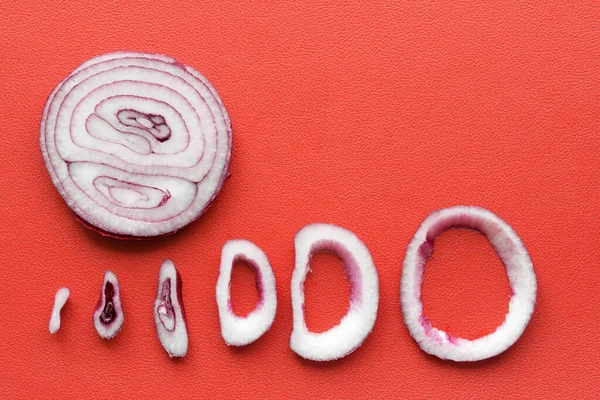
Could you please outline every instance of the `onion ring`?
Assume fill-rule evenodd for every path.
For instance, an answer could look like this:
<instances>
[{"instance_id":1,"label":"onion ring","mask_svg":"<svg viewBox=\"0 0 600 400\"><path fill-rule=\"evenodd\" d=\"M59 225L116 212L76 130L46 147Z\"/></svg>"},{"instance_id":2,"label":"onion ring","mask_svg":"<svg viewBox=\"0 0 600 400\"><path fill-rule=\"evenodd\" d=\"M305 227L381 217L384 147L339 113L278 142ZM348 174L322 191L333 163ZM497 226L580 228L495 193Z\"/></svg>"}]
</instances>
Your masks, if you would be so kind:
<instances>
[{"instance_id":1,"label":"onion ring","mask_svg":"<svg viewBox=\"0 0 600 400\"><path fill-rule=\"evenodd\" d=\"M509 225L493 213L483 208L471 206L456 206L433 212L424 220L408 246L403 265L400 292L402 309L405 322L411 335L424 351L443 359L458 361L478 361L498 355L514 344L524 331L533 313L536 299L537 285L532 262L527 251L519 237ZM421 288L426 260L432 256L435 238L446 229L459 227L468 228L479 232L486 236L506 268L511 290L509 309L504 322L491 334L472 340L454 337L443 331L432 327L430 322L423 314L421 296Z\"/></svg>"},{"instance_id":2,"label":"onion ring","mask_svg":"<svg viewBox=\"0 0 600 400\"><path fill-rule=\"evenodd\" d=\"M310 224L298 231L295 237L296 261L291 283L291 289L293 313L293 328L290 340L290 348L303 358L318 361L334 360L344 357L360 347L373 328L377 314L379 298L379 284L377 271L367 247L354 233L338 226L326 224ZM310 258L314 253L323 251L330 252L341 258L346 274L350 281L351 288L349 309L338 325L325 332L319 333L310 332L306 326L304 312L304 282L309 271Z\"/></svg>"},{"instance_id":3,"label":"onion ring","mask_svg":"<svg viewBox=\"0 0 600 400\"><path fill-rule=\"evenodd\" d=\"M277 303L275 279L272 268L267 257L261 249L251 242L244 240L230 240L223 246L219 276L216 288L216 296L219 313L222 336L228 345L243 346L252 343L262 336L271 326L275 318ZM256 282L259 295L259 300L256 308L245 317L236 316L232 308L230 296L230 287L232 266L238 261L244 261L254 268L256 273Z\"/></svg>"}]
</instances>

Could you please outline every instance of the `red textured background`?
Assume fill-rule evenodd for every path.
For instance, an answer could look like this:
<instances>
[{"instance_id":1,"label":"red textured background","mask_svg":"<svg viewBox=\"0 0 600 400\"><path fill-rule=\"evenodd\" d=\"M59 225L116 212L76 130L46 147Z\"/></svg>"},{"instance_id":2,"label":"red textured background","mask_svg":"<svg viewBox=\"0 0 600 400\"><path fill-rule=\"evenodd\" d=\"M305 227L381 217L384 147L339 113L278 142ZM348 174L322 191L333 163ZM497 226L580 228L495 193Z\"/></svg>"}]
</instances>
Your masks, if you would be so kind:
<instances>
[{"instance_id":1,"label":"red textured background","mask_svg":"<svg viewBox=\"0 0 600 400\"><path fill-rule=\"evenodd\" d=\"M92 2L21 0L0 3L0 224L3 301L0 316L0 398L227 398L447 398L600 397L600 343L598 336L600 292L600 144L600 2L565 2L377 1L283 2L191 1L112 1ZM43 164L38 144L38 124L46 97L64 76L89 57L118 49L167 53L204 73L220 92L235 128L231 176L212 208L199 221L173 236L154 241L124 242L103 238L80 225L55 190ZM399 304L399 280L404 249L422 220L431 210L456 204L479 205L496 212L517 230L533 258L539 285L538 303L531 323L520 340L502 356L473 365L442 362L421 352L404 327ZM294 262L293 234L305 224L320 221L338 224L355 231L371 250L380 275L380 309L374 330L360 349L339 362L316 364L299 359L287 346L292 324L289 284ZM450 230L439 238L424 281L424 310L436 326L469 339L493 331L507 311L508 287L502 266L483 237L471 233ZM276 272L279 305L274 325L258 342L243 349L228 348L221 339L214 293L221 247L226 240L239 237L252 240L265 250ZM165 257L172 257L182 273L190 339L189 355L178 363L170 360L158 342L151 313L159 264ZM306 286L308 326L322 331L336 324L348 304L348 285L336 257L319 255ZM124 328L112 342L101 341L90 322L105 269L114 269L121 283L125 313ZM234 308L242 313L251 309L256 298L251 270L237 267L233 284ZM63 284L72 289L59 334L50 336L47 326L55 291Z\"/></svg>"}]
</instances>

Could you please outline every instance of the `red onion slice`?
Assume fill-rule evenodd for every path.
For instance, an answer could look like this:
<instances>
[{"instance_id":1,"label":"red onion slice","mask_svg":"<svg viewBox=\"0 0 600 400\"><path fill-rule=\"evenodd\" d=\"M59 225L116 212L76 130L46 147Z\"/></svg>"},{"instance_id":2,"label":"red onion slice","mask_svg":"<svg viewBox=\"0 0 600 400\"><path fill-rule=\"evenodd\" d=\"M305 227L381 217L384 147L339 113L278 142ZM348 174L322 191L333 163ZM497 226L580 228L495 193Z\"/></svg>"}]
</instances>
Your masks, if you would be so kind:
<instances>
[{"instance_id":1,"label":"red onion slice","mask_svg":"<svg viewBox=\"0 0 600 400\"><path fill-rule=\"evenodd\" d=\"M61 320L60 313L63 307L67 301L70 295L70 291L68 288L62 287L57 292L55 295L55 299L51 316L49 323L49 332L52 334L56 333L60 328L61 324Z\"/></svg>"},{"instance_id":2,"label":"red onion slice","mask_svg":"<svg viewBox=\"0 0 600 400\"><path fill-rule=\"evenodd\" d=\"M532 262L527 251L519 237L509 225L493 213L485 209L471 206L457 206L432 212L422 223L408 247L404 261L400 289L402 310L405 322L411 335L424 351L440 358L458 361L476 361L492 357L501 353L514 344L524 331L533 313L536 299L537 284ZM446 229L459 227L472 229L485 235L503 263L506 269L511 289L509 311L504 322L493 333L474 340L453 337L444 331L432 327L428 319L422 314L421 289L425 264L433 252L435 238Z\"/></svg>"},{"instance_id":3,"label":"red onion slice","mask_svg":"<svg viewBox=\"0 0 600 400\"><path fill-rule=\"evenodd\" d=\"M361 345L373 328L376 319L379 299L379 287L377 271L367 247L354 233L338 226L326 224L310 224L298 231L295 237L296 261L291 283L291 289L293 313L293 328L290 341L290 348L303 358L318 361L339 359L351 353ZM310 258L314 253L323 251L335 254L341 258L346 274L350 281L351 290L349 310L338 325L325 332L319 333L310 332L306 326L304 312L304 282L310 269Z\"/></svg>"},{"instance_id":4,"label":"red onion slice","mask_svg":"<svg viewBox=\"0 0 600 400\"><path fill-rule=\"evenodd\" d=\"M182 286L180 274L171 260L167 259L161 265L159 273L159 279L156 299L154 305L154 317L158 338L170 357L182 357L186 355L188 346L188 338L185 313L182 296Z\"/></svg>"},{"instance_id":5,"label":"red onion slice","mask_svg":"<svg viewBox=\"0 0 600 400\"><path fill-rule=\"evenodd\" d=\"M101 295L93 315L93 323L99 335L105 339L110 339L114 337L121 328L124 320L123 310L120 295L120 289L117 277L112 271L106 271L104 276Z\"/></svg>"},{"instance_id":6,"label":"red onion slice","mask_svg":"<svg viewBox=\"0 0 600 400\"><path fill-rule=\"evenodd\" d=\"M230 240L223 246L219 276L216 288L216 296L219 312L222 336L228 345L241 346L252 343L262 336L271 326L275 318L277 303L275 280L272 268L267 257L261 249L251 242L246 240ZM233 312L230 295L230 287L232 266L238 261L245 261L256 270L257 287L259 294L259 301L255 310L245 317L239 317Z\"/></svg>"},{"instance_id":7,"label":"red onion slice","mask_svg":"<svg viewBox=\"0 0 600 400\"><path fill-rule=\"evenodd\" d=\"M82 64L55 88L45 105L40 128L40 143L46 166L58 191L84 224L106 235L118 237L152 237L172 233L199 217L219 193L227 173L231 151L231 131L229 117L214 87L199 72L166 56L141 53L112 53L96 57Z\"/></svg>"}]
</instances>

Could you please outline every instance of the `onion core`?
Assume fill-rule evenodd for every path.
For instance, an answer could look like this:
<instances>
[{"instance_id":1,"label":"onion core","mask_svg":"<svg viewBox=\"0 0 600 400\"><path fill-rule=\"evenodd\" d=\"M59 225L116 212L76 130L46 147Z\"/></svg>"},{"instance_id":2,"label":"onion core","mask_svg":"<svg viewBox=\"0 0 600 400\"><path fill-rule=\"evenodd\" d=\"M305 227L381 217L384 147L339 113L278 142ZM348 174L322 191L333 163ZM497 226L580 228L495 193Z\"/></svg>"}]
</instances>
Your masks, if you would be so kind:
<instances>
[{"instance_id":1,"label":"onion core","mask_svg":"<svg viewBox=\"0 0 600 400\"><path fill-rule=\"evenodd\" d=\"M182 357L186 355L188 347L188 337L186 323L185 310L183 305L181 277L175 266L171 260L167 259L161 265L159 273L159 279L156 298L154 305L154 320L158 338L170 357Z\"/></svg>"},{"instance_id":2,"label":"onion core","mask_svg":"<svg viewBox=\"0 0 600 400\"><path fill-rule=\"evenodd\" d=\"M123 308L121 302L120 289L117 277L112 271L105 271L101 294L95 310L93 314L93 323L99 335L105 339L112 339L120 330L124 320Z\"/></svg>"}]
</instances>

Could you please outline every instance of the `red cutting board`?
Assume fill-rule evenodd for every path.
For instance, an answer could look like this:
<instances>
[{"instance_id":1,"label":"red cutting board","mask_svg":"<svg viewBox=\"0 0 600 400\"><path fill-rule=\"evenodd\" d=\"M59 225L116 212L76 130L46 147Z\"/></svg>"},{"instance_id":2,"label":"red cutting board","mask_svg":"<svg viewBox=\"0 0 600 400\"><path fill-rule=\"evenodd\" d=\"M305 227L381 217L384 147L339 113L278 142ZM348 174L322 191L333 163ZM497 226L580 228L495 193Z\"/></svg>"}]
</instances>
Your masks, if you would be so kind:
<instances>
[{"instance_id":1,"label":"red cutting board","mask_svg":"<svg viewBox=\"0 0 600 400\"><path fill-rule=\"evenodd\" d=\"M525 398L600 398L600 342L598 338L600 291L600 2L341 1L263 2L211 1L59 1L19 0L0 3L0 224L3 300L0 315L0 398ZM130 242L104 238L80 225L54 188L44 166L38 144L38 123L47 96L61 79L86 59L118 49L164 53L198 69L214 83L231 115L234 139L231 175L213 206L202 218L175 235L154 241ZM485 206L507 221L521 236L534 262L540 288L535 313L523 336L511 349L491 360L470 364L443 362L422 352L406 331L399 304L399 278L406 245L429 211L457 204ZM380 277L380 308L373 332L358 351L335 363L312 363L299 358L288 348L292 322L290 283L294 260L293 235L298 229L310 222L332 222L354 231L370 249ZM503 267L484 238L471 232L449 231L438 238L434 258L428 262L423 291L425 311L433 325L470 339L492 332L507 312L509 290ZM266 251L276 274L279 305L273 327L257 343L241 349L228 348L221 338L215 294L221 247L230 238L248 238ZM156 337L152 313L159 264L170 256L181 271L190 338L189 354L181 361L170 360ZM336 324L348 305L349 285L335 256L318 255L306 285L308 328L323 331ZM124 328L113 341L102 341L90 321L106 268L115 271L121 283L125 315ZM257 297L251 269L236 268L232 290L235 310L241 314L252 309ZM49 335L47 326L55 291L64 284L72 290L58 335Z\"/></svg>"}]
</instances>

